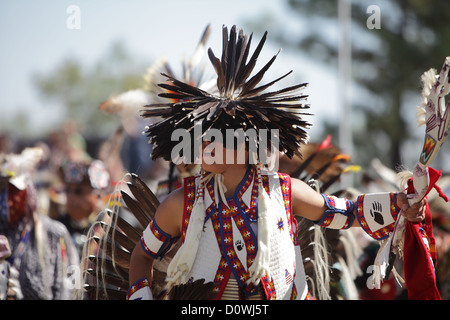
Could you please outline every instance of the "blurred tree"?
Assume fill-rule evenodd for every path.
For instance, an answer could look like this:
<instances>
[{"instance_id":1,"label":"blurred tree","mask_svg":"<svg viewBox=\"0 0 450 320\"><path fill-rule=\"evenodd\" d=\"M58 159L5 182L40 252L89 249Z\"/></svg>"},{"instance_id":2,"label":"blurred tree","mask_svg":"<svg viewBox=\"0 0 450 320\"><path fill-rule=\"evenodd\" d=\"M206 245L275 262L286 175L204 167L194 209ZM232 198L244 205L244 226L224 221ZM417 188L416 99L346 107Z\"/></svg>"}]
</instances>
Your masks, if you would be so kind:
<instances>
[{"instance_id":1,"label":"blurred tree","mask_svg":"<svg viewBox=\"0 0 450 320\"><path fill-rule=\"evenodd\" d=\"M450 55L450 2L434 0L427 1L415 0L361 0L351 2L352 79L357 90L352 90L353 130L355 149L354 159L365 166L372 158L377 157L392 167L412 160L402 158L407 152L406 148L414 138L416 106L420 103L421 84L420 79L421 74L430 68L440 69L446 56ZM288 13L292 19L285 17L276 25L271 18L271 37L283 46L307 53L311 57L331 66L337 65L338 50L339 46L338 0L287 0ZM419 129L420 134L415 136L417 148L410 155L415 162L423 142L423 130ZM338 123L329 121L324 127L328 131L337 132ZM372 9L374 4L382 21L374 21L377 17ZM373 22L379 22L378 28L372 28ZM250 21L254 27L258 25L257 21ZM259 23L260 28L268 27Z\"/></svg>"},{"instance_id":2,"label":"blurred tree","mask_svg":"<svg viewBox=\"0 0 450 320\"><path fill-rule=\"evenodd\" d=\"M137 61L125 48L123 42L118 41L113 43L99 60L91 66L86 66L76 59L68 58L63 61L51 72L43 72L33 75L33 82L44 99L48 99L58 102L65 110L65 118L75 122L83 135L97 137L104 137L111 134L117 125L114 119L110 116L105 114L98 109L99 104L111 96L128 90L142 87L142 76L148 64Z\"/></svg>"}]
</instances>

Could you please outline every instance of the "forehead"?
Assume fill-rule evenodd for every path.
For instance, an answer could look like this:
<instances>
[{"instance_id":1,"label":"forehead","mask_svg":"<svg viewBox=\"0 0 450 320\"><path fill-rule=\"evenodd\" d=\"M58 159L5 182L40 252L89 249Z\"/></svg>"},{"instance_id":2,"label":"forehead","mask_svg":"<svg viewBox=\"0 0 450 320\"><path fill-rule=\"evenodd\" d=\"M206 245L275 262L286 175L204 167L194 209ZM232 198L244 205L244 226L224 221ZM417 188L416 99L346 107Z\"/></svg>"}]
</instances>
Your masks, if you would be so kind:
<instances>
[{"instance_id":1,"label":"forehead","mask_svg":"<svg viewBox=\"0 0 450 320\"><path fill-rule=\"evenodd\" d=\"M235 145L245 143L250 141L258 144L263 139L271 138L273 135L267 133L267 129L262 130L250 129L246 130L240 129L224 129L210 128L204 132L196 135L194 131L194 139L198 141L199 139L203 142L215 142L224 144L229 145L233 144Z\"/></svg>"}]
</instances>

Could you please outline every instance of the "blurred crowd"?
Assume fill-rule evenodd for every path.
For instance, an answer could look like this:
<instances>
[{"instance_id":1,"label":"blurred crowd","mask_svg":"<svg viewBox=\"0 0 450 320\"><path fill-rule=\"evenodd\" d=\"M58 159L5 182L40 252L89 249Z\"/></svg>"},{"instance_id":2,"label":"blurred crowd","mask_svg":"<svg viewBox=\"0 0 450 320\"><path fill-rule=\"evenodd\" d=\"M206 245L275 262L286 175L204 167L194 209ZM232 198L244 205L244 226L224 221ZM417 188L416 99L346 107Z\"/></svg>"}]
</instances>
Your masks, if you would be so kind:
<instances>
[{"instance_id":1,"label":"blurred crowd","mask_svg":"<svg viewBox=\"0 0 450 320\"><path fill-rule=\"evenodd\" d=\"M0 136L0 299L71 299L78 274L87 232L99 213L110 205L117 185L128 172L136 173L144 180L159 199L182 185L183 177L196 173L198 169L195 165L189 167L177 166L162 160L154 161L150 159L151 147L143 136L132 136L121 126L107 139L88 148L89 142L78 132L74 123L69 122L62 131L52 133L45 139L26 145L20 145L5 135ZM326 236L337 240L331 249L332 273L330 295L332 299L406 299L406 291L393 277L384 281L379 290L370 286L370 267L373 263L379 245L360 232L359 227L348 232L326 231ZM432 193L428 198L432 212L438 259L436 272L440 291L443 299L450 299L450 213L449 204ZM365 190L348 189L339 191L340 195L350 198L361 192L388 191L395 188L385 172L386 168L374 165L378 171L378 176L362 175L361 184ZM322 172L331 176L322 180L335 181L344 171L342 164L349 166L349 158L338 153L325 155L322 160L316 148L317 157L311 164L310 172L318 172L322 163L331 156L336 165ZM281 158L279 170L297 176L302 165L299 159L290 160ZM446 194L450 193L450 176L443 176L439 183ZM308 252L304 249L306 271L313 273L307 262ZM308 146L304 152L308 155Z\"/></svg>"},{"instance_id":2,"label":"blurred crowd","mask_svg":"<svg viewBox=\"0 0 450 320\"><path fill-rule=\"evenodd\" d=\"M131 146L134 142L132 138L126 137L120 127L112 138L100 143L92 143L79 133L75 124L69 120L62 130L50 133L46 138L39 141L28 142L16 141L6 134L0 134L0 299L70 299L79 271L81 252L86 239L85 235L98 214L106 205L115 185L126 172L140 167L142 172L153 163L149 158L149 150L142 150L146 155L147 163L136 163L137 157L130 158L119 144L125 140ZM93 148L96 152L88 152ZM166 168L160 167L159 172ZM130 165L129 169L123 165Z\"/></svg>"},{"instance_id":3,"label":"blurred crowd","mask_svg":"<svg viewBox=\"0 0 450 320\"><path fill-rule=\"evenodd\" d=\"M0 299L71 299L80 271L79 267L87 232L100 212L109 206L117 185L128 172L136 173L144 180L159 199L182 185L183 177L196 173L198 169L195 165L189 167L177 166L162 160L154 161L150 159L151 147L143 136L132 136L121 126L107 139L88 148L89 142L78 132L74 123L69 122L63 130L49 134L47 138L29 145L20 145L4 134L0 138ZM392 277L384 282L379 289L370 286L371 267L377 252L379 245L360 232L359 227L347 232L326 230L326 236L337 240L331 250L332 262L331 299L407 299L406 290ZM440 291L443 299L450 299L450 209L448 203L433 193L428 197L432 214L438 259L436 272ZM379 174L375 177L362 173L361 184L365 190L348 189L339 191L340 195L350 198L361 192L394 191L392 180L386 175L386 169L374 161L374 167ZM333 158L336 165L327 169L328 181L340 176L345 171L341 164L346 163L348 168L348 158L338 154L324 155ZM297 176L302 162L280 158L280 171ZM439 183L445 193L450 194L450 176L443 175ZM311 164L310 172L317 172L324 161L319 155ZM308 268L308 251L304 250L306 270L314 278L312 267Z\"/></svg>"}]
</instances>

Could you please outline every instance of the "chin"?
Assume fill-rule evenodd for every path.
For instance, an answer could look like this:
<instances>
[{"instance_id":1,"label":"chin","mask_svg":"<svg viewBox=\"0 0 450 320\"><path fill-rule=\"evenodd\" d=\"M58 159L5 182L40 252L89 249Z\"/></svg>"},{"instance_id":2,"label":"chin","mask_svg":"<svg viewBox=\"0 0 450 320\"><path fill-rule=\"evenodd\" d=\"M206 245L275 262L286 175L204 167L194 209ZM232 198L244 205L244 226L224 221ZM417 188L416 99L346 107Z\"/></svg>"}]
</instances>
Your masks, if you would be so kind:
<instances>
[{"instance_id":1,"label":"chin","mask_svg":"<svg viewBox=\"0 0 450 320\"><path fill-rule=\"evenodd\" d=\"M208 172L219 174L225 172L230 166L230 164L215 164L217 163L209 164L203 162L202 165L203 170L207 171Z\"/></svg>"}]
</instances>

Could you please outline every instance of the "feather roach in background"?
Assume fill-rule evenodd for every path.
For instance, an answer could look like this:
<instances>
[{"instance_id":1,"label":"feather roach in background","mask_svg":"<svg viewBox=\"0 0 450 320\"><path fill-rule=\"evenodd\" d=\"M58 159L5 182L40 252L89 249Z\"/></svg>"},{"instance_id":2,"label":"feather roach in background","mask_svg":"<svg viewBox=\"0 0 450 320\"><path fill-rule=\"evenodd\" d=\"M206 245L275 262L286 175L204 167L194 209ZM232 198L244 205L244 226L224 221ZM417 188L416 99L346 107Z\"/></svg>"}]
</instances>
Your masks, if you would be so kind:
<instances>
[{"instance_id":1,"label":"feather roach in background","mask_svg":"<svg viewBox=\"0 0 450 320\"><path fill-rule=\"evenodd\" d=\"M342 232L338 230L328 229L317 226L311 221L302 217L296 216L298 227L298 237L307 278L312 296L320 300L333 299L358 299L358 294L353 280L362 273L356 259L362 252L355 241L354 236L350 231ZM329 193L332 188L336 189L336 184L343 174L359 170L358 166L352 165L350 157L342 152L339 148L331 143L331 136L327 136L321 143L310 142L302 146L302 158L295 156L291 159L287 157L281 157L279 171L301 180L308 184L319 193ZM345 190L334 190L333 195L353 199L359 193L351 189Z\"/></svg>"},{"instance_id":2,"label":"feather roach in background","mask_svg":"<svg viewBox=\"0 0 450 320\"><path fill-rule=\"evenodd\" d=\"M120 118L134 117L139 115L138 111L145 105L152 103L158 103L163 101L158 95L165 91L157 85L166 80L162 73L172 77L176 77L172 67L166 59L162 57L147 69L143 77L144 82L142 88L133 89L110 97L99 105L99 109L107 114L118 114ZM203 82L204 74L204 69L201 63L205 52L205 47L210 35L210 25L207 25L196 48L188 61L183 61L181 78L185 82L195 86L208 89L211 87L211 81Z\"/></svg>"}]
</instances>

